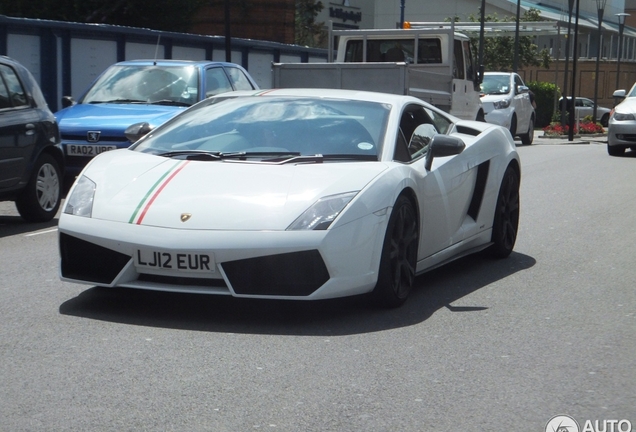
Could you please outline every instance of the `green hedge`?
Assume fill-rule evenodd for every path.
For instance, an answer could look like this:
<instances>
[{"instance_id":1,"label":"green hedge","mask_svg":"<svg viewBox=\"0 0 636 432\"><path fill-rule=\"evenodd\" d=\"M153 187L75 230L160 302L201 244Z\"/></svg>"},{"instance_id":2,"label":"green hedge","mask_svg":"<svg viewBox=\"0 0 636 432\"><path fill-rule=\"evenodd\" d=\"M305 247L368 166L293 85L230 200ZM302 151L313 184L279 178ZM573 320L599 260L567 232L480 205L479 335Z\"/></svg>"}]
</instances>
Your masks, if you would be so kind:
<instances>
[{"instance_id":1,"label":"green hedge","mask_svg":"<svg viewBox=\"0 0 636 432\"><path fill-rule=\"evenodd\" d=\"M556 91L556 98L560 97L560 91L554 83L533 81L534 82L526 82L526 84L534 94L537 107L535 111L536 115L535 127L542 128L550 124L554 114L554 105L555 89Z\"/></svg>"}]
</instances>

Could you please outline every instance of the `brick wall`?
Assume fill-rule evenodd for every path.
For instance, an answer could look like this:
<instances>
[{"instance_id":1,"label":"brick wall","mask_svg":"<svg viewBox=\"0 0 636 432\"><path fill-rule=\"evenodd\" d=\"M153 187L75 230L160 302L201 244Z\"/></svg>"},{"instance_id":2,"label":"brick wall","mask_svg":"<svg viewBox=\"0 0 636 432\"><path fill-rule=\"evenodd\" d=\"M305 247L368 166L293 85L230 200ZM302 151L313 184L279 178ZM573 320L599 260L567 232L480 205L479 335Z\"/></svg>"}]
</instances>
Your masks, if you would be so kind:
<instances>
[{"instance_id":1,"label":"brick wall","mask_svg":"<svg viewBox=\"0 0 636 432\"><path fill-rule=\"evenodd\" d=\"M231 37L262 40L293 44L294 40L294 22L295 0L230 0L230 31ZM225 36L225 0L210 0L208 6L204 6L193 20L192 33Z\"/></svg>"},{"instance_id":2,"label":"brick wall","mask_svg":"<svg viewBox=\"0 0 636 432\"><path fill-rule=\"evenodd\" d=\"M600 59L597 99L598 105L610 108L614 106L614 101L612 94L617 88L629 90L636 81L636 63L621 61L619 83L616 88L617 64L615 60L609 61ZM559 89L563 89L565 60L561 60L557 63L553 61L549 70L539 67L531 67L519 71L519 75L526 81L535 81L556 83ZM577 60L576 96L594 99L594 89L596 69L596 59L591 59ZM572 74L572 62L570 59L569 66L568 84L567 95L571 94Z\"/></svg>"}]
</instances>

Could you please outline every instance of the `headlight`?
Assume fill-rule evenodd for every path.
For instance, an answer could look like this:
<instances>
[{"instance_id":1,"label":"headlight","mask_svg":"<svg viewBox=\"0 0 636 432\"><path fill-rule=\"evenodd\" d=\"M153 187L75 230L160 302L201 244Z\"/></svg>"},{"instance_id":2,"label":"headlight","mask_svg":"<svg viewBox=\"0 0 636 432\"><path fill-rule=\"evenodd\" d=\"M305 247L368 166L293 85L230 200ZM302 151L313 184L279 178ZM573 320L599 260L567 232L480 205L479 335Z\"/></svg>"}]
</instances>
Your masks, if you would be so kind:
<instances>
[{"instance_id":1,"label":"headlight","mask_svg":"<svg viewBox=\"0 0 636 432\"><path fill-rule=\"evenodd\" d=\"M96 184L85 176L83 174L77 181L74 187L71 195L67 200L64 213L78 216L91 217L92 213L92 208Z\"/></svg>"},{"instance_id":2,"label":"headlight","mask_svg":"<svg viewBox=\"0 0 636 432\"><path fill-rule=\"evenodd\" d=\"M287 228L287 230L326 230L344 208L353 198L358 192L348 192L342 194L334 195L321 198L308 209Z\"/></svg>"},{"instance_id":3,"label":"headlight","mask_svg":"<svg viewBox=\"0 0 636 432\"><path fill-rule=\"evenodd\" d=\"M494 108L497 109L504 109L509 107L510 105L510 101L509 99L505 99L503 100L497 101L493 103Z\"/></svg>"},{"instance_id":4,"label":"headlight","mask_svg":"<svg viewBox=\"0 0 636 432\"><path fill-rule=\"evenodd\" d=\"M626 121L635 120L635 118L634 114L630 113L623 113L615 112L613 116L613 119L617 121Z\"/></svg>"}]
</instances>

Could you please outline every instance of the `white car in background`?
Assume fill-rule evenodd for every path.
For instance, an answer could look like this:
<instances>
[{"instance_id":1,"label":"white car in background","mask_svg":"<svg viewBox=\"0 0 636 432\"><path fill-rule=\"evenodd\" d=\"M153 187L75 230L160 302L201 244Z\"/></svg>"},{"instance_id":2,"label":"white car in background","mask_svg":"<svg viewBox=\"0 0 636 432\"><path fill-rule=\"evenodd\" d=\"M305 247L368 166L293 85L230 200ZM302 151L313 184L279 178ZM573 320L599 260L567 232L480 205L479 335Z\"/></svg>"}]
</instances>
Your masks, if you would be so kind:
<instances>
[{"instance_id":1,"label":"white car in background","mask_svg":"<svg viewBox=\"0 0 636 432\"><path fill-rule=\"evenodd\" d=\"M481 87L481 99L485 115L486 122L499 125L508 129L513 137L518 136L525 145L532 144L534 135L535 113L530 96L530 91L518 74L506 72L485 72Z\"/></svg>"},{"instance_id":2,"label":"white car in background","mask_svg":"<svg viewBox=\"0 0 636 432\"><path fill-rule=\"evenodd\" d=\"M622 156L628 148L633 152L636 151L636 84L634 84L628 93L623 89L614 91L613 97L619 99L623 99L612 111L609 121L607 136L608 138L607 149L610 156Z\"/></svg>"}]
</instances>

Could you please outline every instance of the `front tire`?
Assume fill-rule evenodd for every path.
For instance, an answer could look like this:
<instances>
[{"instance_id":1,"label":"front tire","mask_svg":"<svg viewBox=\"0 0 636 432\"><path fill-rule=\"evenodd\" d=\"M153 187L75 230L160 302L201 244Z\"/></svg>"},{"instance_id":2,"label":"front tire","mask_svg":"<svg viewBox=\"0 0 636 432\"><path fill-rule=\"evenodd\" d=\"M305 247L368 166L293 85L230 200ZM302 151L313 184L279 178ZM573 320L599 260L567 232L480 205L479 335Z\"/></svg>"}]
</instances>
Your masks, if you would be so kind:
<instances>
[{"instance_id":1,"label":"front tire","mask_svg":"<svg viewBox=\"0 0 636 432\"><path fill-rule=\"evenodd\" d=\"M608 153L611 156L623 156L625 152L625 148L620 146L610 146L608 143L607 147Z\"/></svg>"},{"instance_id":2,"label":"front tire","mask_svg":"<svg viewBox=\"0 0 636 432\"><path fill-rule=\"evenodd\" d=\"M42 154L36 162L30 179L26 187L19 196L16 201L16 206L21 216L26 220L32 222L46 222L51 220L56 214L60 206L62 193L62 177L60 168L54 157L48 154Z\"/></svg>"},{"instance_id":3,"label":"front tire","mask_svg":"<svg viewBox=\"0 0 636 432\"><path fill-rule=\"evenodd\" d=\"M418 222L416 213L410 200L404 196L400 196L396 202L390 217L383 245L377 283L372 293L372 300L377 305L388 308L398 307L406 301L414 282L417 259L419 232Z\"/></svg>"},{"instance_id":4,"label":"front tire","mask_svg":"<svg viewBox=\"0 0 636 432\"><path fill-rule=\"evenodd\" d=\"M510 132L513 138L515 138L516 134L517 124L517 120L516 115L513 115L510 126Z\"/></svg>"},{"instance_id":5,"label":"front tire","mask_svg":"<svg viewBox=\"0 0 636 432\"><path fill-rule=\"evenodd\" d=\"M607 113L603 115L600 121L601 125L604 127L608 127L609 118L609 114Z\"/></svg>"},{"instance_id":6,"label":"front tire","mask_svg":"<svg viewBox=\"0 0 636 432\"><path fill-rule=\"evenodd\" d=\"M533 141L534 135L534 118L531 118L529 122L529 127L527 133L520 136L523 145L531 145Z\"/></svg>"},{"instance_id":7,"label":"front tire","mask_svg":"<svg viewBox=\"0 0 636 432\"><path fill-rule=\"evenodd\" d=\"M510 255L514 247L517 235L520 209L520 202L519 193L520 179L517 170L509 165L504 174L498 195L494 218L492 232L492 240L493 244L489 247L489 251L492 256L496 258L504 258Z\"/></svg>"}]
</instances>

